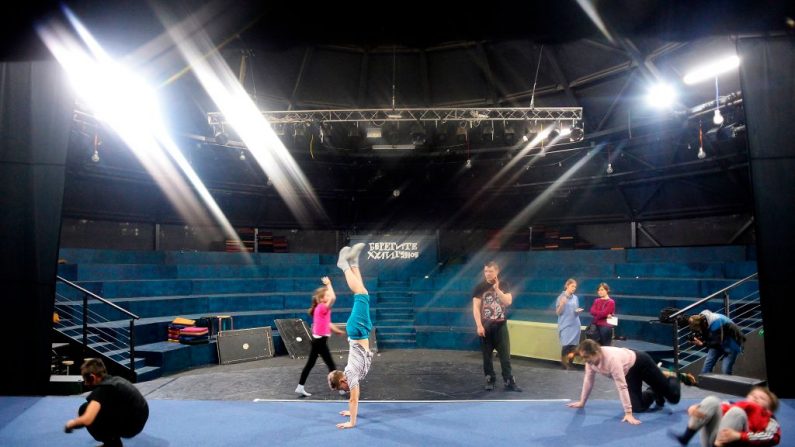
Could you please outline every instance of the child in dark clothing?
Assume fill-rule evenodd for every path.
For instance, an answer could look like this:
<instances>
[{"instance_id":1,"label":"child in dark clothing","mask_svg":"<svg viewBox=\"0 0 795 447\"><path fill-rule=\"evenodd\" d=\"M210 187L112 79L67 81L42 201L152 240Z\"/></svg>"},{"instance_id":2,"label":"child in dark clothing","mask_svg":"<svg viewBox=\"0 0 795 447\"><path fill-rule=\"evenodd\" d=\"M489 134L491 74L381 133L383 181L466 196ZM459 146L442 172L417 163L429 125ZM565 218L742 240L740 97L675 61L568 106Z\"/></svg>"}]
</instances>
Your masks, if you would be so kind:
<instances>
[{"instance_id":1,"label":"child in dark clothing","mask_svg":"<svg viewBox=\"0 0 795 447\"><path fill-rule=\"evenodd\" d=\"M102 442L105 447L122 446L121 438L132 438L142 431L149 415L148 404L142 395L134 385L125 379L108 375L104 363L98 359L88 359L81 367L81 373L86 385L95 387L78 410L78 418L68 420L64 428L66 433L71 433L74 428L86 427L89 433L98 441Z\"/></svg>"}]
</instances>

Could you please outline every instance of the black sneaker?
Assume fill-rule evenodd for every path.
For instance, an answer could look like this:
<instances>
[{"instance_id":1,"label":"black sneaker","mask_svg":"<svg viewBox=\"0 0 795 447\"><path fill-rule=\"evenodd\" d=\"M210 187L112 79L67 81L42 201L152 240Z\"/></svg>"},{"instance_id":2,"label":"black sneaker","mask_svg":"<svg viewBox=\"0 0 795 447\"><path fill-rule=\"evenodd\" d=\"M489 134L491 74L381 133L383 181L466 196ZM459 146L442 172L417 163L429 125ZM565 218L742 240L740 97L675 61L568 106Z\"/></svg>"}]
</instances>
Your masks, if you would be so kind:
<instances>
[{"instance_id":1,"label":"black sneaker","mask_svg":"<svg viewBox=\"0 0 795 447\"><path fill-rule=\"evenodd\" d=\"M484 388L487 391L491 391L494 389L496 381L495 377L491 376L486 376L486 382Z\"/></svg>"},{"instance_id":2,"label":"black sneaker","mask_svg":"<svg viewBox=\"0 0 795 447\"><path fill-rule=\"evenodd\" d=\"M688 444L690 439L686 437L686 434L682 434L678 433L671 429L670 428L667 432L667 436L672 439L678 442L680 445L685 446Z\"/></svg>"},{"instance_id":3,"label":"black sneaker","mask_svg":"<svg viewBox=\"0 0 795 447\"><path fill-rule=\"evenodd\" d=\"M514 377L512 377L504 382L504 388L507 392L508 391L522 392L522 390L516 383Z\"/></svg>"},{"instance_id":4,"label":"black sneaker","mask_svg":"<svg viewBox=\"0 0 795 447\"><path fill-rule=\"evenodd\" d=\"M680 382L688 386L692 386L697 385L697 380L693 374L689 373L679 373L678 375Z\"/></svg>"}]
</instances>

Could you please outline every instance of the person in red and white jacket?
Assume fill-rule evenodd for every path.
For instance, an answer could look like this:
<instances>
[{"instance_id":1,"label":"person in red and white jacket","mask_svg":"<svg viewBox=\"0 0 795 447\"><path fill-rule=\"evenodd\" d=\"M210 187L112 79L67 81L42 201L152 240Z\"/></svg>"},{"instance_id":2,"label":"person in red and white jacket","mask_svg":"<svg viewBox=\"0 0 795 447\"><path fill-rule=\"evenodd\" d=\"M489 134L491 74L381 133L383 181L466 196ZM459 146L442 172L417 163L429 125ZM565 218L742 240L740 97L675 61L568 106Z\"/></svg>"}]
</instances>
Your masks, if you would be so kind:
<instances>
[{"instance_id":1,"label":"person in red and white jacket","mask_svg":"<svg viewBox=\"0 0 795 447\"><path fill-rule=\"evenodd\" d=\"M670 434L683 445L687 444L696 433L701 430L701 446L708 446L741 445L746 446L774 446L780 442L781 428L774 415L779 405L778 397L766 387L757 386L752 389L743 401L735 402L721 402L716 396L707 396L701 403L693 405L688 408L689 421L684 434Z\"/></svg>"}]
</instances>

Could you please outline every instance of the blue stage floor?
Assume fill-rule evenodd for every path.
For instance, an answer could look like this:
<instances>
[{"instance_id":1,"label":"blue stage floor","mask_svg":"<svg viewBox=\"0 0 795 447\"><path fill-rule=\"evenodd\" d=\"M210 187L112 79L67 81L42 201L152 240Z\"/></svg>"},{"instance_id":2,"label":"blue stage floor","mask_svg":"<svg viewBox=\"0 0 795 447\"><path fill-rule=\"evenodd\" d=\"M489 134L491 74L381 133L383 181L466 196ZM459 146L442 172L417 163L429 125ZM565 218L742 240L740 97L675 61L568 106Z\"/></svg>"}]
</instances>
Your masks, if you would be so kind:
<instances>
[{"instance_id":1,"label":"blue stage floor","mask_svg":"<svg viewBox=\"0 0 795 447\"><path fill-rule=\"evenodd\" d=\"M287 401L268 401L252 402L232 401L150 400L150 418L143 433L124 443L128 447L203 446L245 446L264 445L316 447L320 445L425 446L499 446L522 445L545 446L586 446L605 445L621 447L637 447L643 445L676 445L665 434L670 427L681 429L685 424L687 406L696 401L689 401L638 417L644 422L637 427L621 422L622 413L617 401L593 400L582 410L567 408L564 401L509 401L363 402L360 407L360 418L357 427L351 430L339 430L334 425L345 419L337 414L346 407L345 402ZM37 447L70 446L95 446L95 442L84 429L66 435L61 428L83 400L79 397L1 397L0 402L0 445ZM778 414L784 433L781 445L795 445L786 428L795 426L795 401L785 401Z\"/></svg>"},{"instance_id":2,"label":"blue stage floor","mask_svg":"<svg viewBox=\"0 0 795 447\"><path fill-rule=\"evenodd\" d=\"M142 434L125 442L125 446L177 446L198 447L339 445L350 446L476 446L480 447L524 445L541 446L616 446L635 447L675 445L665 434L670 427L680 430L685 426L687 407L713 392L693 387L682 387L682 403L664 406L663 410L636 415L643 423L637 427L621 422L623 412L612 380L598 376L586 409L570 409L564 404L579 397L583 376L582 369L563 371L556 362L512 358L513 373L524 392L503 391L501 384L493 391L483 391L482 359L478 352L415 350L385 351L377 356L363 385L358 426L352 430L338 430L334 424L346 420L337 413L348 408L346 399L326 387L326 369L319 361L306 382L312 397L300 398L293 392L305 360L280 357L232 365L205 367L136 385L150 403L150 418ZM67 435L61 430L65 422L74 416L85 396L53 397L0 397L0 446L89 447L97 444L84 429ZM795 446L795 435L789 434L795 425L795 400L784 401L778 414L783 430L782 445ZM717 395L724 399L739 399L735 396ZM337 358L340 367L344 366L345 358Z\"/></svg>"}]
</instances>

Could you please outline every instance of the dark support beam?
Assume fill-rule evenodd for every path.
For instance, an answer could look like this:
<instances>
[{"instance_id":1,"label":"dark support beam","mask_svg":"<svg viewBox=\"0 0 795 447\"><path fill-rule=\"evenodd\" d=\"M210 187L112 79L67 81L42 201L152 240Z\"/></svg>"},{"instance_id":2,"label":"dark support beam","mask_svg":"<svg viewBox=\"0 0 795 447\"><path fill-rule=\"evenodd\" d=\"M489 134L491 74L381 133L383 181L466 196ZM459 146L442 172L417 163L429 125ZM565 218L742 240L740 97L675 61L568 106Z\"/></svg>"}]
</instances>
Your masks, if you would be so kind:
<instances>
[{"instance_id":1,"label":"dark support beam","mask_svg":"<svg viewBox=\"0 0 795 447\"><path fill-rule=\"evenodd\" d=\"M658 168L647 161L628 151L625 150L621 152L627 157L635 161L636 161L645 167L651 170L655 170L658 169Z\"/></svg>"},{"instance_id":2,"label":"dark support beam","mask_svg":"<svg viewBox=\"0 0 795 447\"><path fill-rule=\"evenodd\" d=\"M604 126L612 115L616 107L624 98L625 93L627 89L632 83L635 77L635 70L629 73L625 82L603 116L595 130L599 131L603 130Z\"/></svg>"},{"instance_id":3,"label":"dark support beam","mask_svg":"<svg viewBox=\"0 0 795 447\"><path fill-rule=\"evenodd\" d=\"M737 239L743 234L753 225L754 221L754 217L752 215L747 222L732 236L728 242L728 244L734 244Z\"/></svg>"},{"instance_id":4,"label":"dark support beam","mask_svg":"<svg viewBox=\"0 0 795 447\"><path fill-rule=\"evenodd\" d=\"M420 78L422 85L422 93L425 107L430 106L431 102L431 93L430 80L428 66L428 58L426 50L421 50L419 54L420 70Z\"/></svg>"},{"instance_id":5,"label":"dark support beam","mask_svg":"<svg viewBox=\"0 0 795 447\"><path fill-rule=\"evenodd\" d=\"M364 103L367 95L367 85L369 65L369 53L366 49L362 56L360 68L359 85L357 99L357 105L361 107Z\"/></svg>"},{"instance_id":6,"label":"dark support beam","mask_svg":"<svg viewBox=\"0 0 795 447\"><path fill-rule=\"evenodd\" d=\"M724 191L720 191L710 188L703 184L691 180L683 179L675 179L687 185L705 192L710 194L719 195L724 193ZM636 161L650 170L662 169L664 167L657 167L653 165L645 160L630 152L624 150L623 154L629 158ZM726 173L732 172L731 170L727 170Z\"/></svg>"},{"instance_id":7,"label":"dark support beam","mask_svg":"<svg viewBox=\"0 0 795 447\"><path fill-rule=\"evenodd\" d=\"M295 105L298 93L306 67L307 67L312 56L314 51L314 46L308 46L305 51L303 59L296 78L289 102L288 106L288 110L292 110Z\"/></svg>"},{"instance_id":8,"label":"dark support beam","mask_svg":"<svg viewBox=\"0 0 795 447\"><path fill-rule=\"evenodd\" d=\"M553 76L558 84L563 88L570 101L572 106L580 106L578 101L557 60L555 49L550 46L544 53L550 64Z\"/></svg>"},{"instance_id":9,"label":"dark support beam","mask_svg":"<svg viewBox=\"0 0 795 447\"><path fill-rule=\"evenodd\" d=\"M663 79L663 77L655 65L647 56L642 54L630 39L624 38L619 40L630 58L644 76L646 76L649 81L655 81L659 79Z\"/></svg>"},{"instance_id":10,"label":"dark support beam","mask_svg":"<svg viewBox=\"0 0 795 447\"><path fill-rule=\"evenodd\" d=\"M641 223L637 223L637 230L652 242L654 245L658 247L662 246L662 244L653 237L645 228Z\"/></svg>"},{"instance_id":11,"label":"dark support beam","mask_svg":"<svg viewBox=\"0 0 795 447\"><path fill-rule=\"evenodd\" d=\"M498 89L493 72L491 69L488 59L488 55L486 50L482 43L478 42L475 48L475 53L469 52L469 53L473 60L481 70L485 78L488 90L487 95L489 104L496 104L498 99L501 95L498 94Z\"/></svg>"},{"instance_id":12,"label":"dark support beam","mask_svg":"<svg viewBox=\"0 0 795 447\"><path fill-rule=\"evenodd\" d=\"M656 195L661 191L664 181L659 181L656 185L654 190L639 208L637 211L638 216L642 215L645 210L648 206L653 200Z\"/></svg>"},{"instance_id":13,"label":"dark support beam","mask_svg":"<svg viewBox=\"0 0 795 447\"><path fill-rule=\"evenodd\" d=\"M592 39L582 39L582 42L595 47L603 50L608 51L624 56L626 56L626 52L622 49L611 45L607 43L600 42Z\"/></svg>"},{"instance_id":14,"label":"dark support beam","mask_svg":"<svg viewBox=\"0 0 795 447\"><path fill-rule=\"evenodd\" d=\"M635 220L635 213L630 201L628 199L625 192L619 185L615 185L615 188L618 192L622 198L623 203L627 211L627 215L630 220Z\"/></svg>"}]
</instances>

